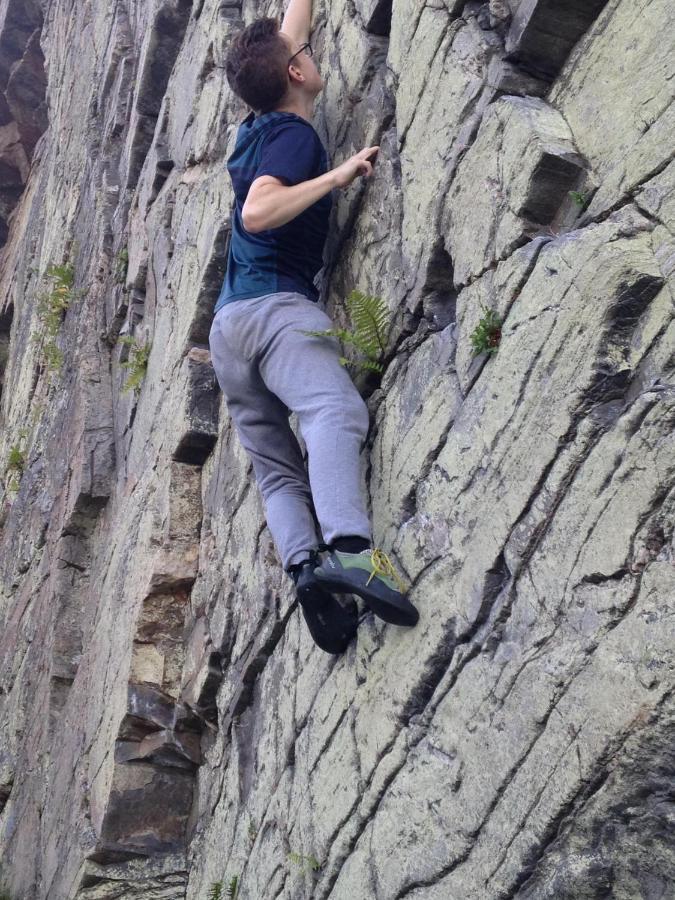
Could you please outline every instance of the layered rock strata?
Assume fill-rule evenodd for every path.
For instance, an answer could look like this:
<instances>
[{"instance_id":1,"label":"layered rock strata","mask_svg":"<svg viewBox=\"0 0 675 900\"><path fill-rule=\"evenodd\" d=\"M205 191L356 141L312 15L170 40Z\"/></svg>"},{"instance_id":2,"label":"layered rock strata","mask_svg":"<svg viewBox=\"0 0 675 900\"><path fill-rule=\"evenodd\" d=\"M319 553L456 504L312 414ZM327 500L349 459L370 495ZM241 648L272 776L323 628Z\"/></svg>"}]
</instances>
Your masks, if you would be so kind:
<instances>
[{"instance_id":1,"label":"layered rock strata","mask_svg":"<svg viewBox=\"0 0 675 900\"><path fill-rule=\"evenodd\" d=\"M341 900L664 899L675 892L672 812L674 684L675 258L675 37L670 0L490 0L343 0L314 8L313 42L325 83L314 121L334 165L364 146L381 145L372 179L355 181L334 204L321 298L338 323L346 323L344 300L353 288L383 297L392 316L382 382L359 380L372 412L363 470L377 541L407 573L421 618L413 631L386 625L364 610L357 641L338 659L314 647L276 556L248 461L233 430L209 360L208 331L225 268L232 194L225 163L246 110L226 86L224 62L229 37L259 14L282 14L282 7L207 0L104 3L0 0L0 460L0 872L15 900L204 899L215 882L237 883L239 900ZM471 337L488 308L503 321L497 353L475 355Z\"/></svg>"}]
</instances>

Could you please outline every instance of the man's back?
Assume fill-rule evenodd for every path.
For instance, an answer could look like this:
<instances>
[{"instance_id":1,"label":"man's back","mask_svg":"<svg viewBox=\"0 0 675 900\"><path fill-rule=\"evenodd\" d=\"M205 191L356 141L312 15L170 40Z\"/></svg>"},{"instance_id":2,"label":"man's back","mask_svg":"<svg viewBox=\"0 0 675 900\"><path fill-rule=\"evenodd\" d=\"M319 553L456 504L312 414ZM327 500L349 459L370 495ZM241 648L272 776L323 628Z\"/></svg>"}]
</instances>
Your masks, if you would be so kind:
<instances>
[{"instance_id":1,"label":"man's back","mask_svg":"<svg viewBox=\"0 0 675 900\"><path fill-rule=\"evenodd\" d=\"M280 179L286 185L294 185L319 176L327 171L327 154L317 133L309 121L293 113L273 111L256 117L251 112L239 127L235 148L228 160L228 170L232 180L235 198L232 220L232 232L225 279L214 311L229 302L281 291L298 291L312 300L318 300L318 292L313 280L321 267L332 201L330 192L284 225L252 233L243 228L242 209L253 181L263 175L270 175Z\"/></svg>"}]
</instances>

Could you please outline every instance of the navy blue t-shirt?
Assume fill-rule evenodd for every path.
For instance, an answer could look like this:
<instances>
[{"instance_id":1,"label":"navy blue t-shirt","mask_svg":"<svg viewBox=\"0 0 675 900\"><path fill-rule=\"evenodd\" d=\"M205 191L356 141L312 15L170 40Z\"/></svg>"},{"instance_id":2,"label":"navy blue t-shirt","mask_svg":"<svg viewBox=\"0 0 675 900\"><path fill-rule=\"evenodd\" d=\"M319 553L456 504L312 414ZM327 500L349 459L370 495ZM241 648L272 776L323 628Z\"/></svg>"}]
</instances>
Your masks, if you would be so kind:
<instances>
[{"instance_id":1,"label":"navy blue t-shirt","mask_svg":"<svg viewBox=\"0 0 675 900\"><path fill-rule=\"evenodd\" d=\"M332 190L285 225L251 234L244 229L241 212L253 179L265 175L275 176L288 185L294 185L319 176L327 171L328 161L325 149L313 126L305 119L293 113L272 111L256 117L252 111L239 126L234 150L226 163L236 196L232 216L232 231L224 282L214 308L214 313L226 303L280 291L300 292L315 302L320 295L313 281L321 266L332 201Z\"/></svg>"}]
</instances>

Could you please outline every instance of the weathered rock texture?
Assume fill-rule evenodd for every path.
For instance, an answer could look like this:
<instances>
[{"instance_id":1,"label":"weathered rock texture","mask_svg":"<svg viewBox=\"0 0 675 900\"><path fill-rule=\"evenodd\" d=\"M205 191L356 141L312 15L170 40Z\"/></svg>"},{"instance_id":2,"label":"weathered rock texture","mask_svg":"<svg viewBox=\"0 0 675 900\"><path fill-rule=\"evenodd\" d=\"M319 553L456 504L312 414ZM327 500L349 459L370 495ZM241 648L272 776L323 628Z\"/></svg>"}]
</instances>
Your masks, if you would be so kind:
<instances>
[{"instance_id":1,"label":"weathered rock texture","mask_svg":"<svg viewBox=\"0 0 675 900\"><path fill-rule=\"evenodd\" d=\"M323 283L324 301L341 322L344 297L354 288L385 297L393 318L382 386L369 395L373 428L365 456L376 538L408 574L422 619L415 630L392 628L364 613L357 642L338 660L314 647L277 561L250 468L232 429L209 361L208 329L224 270L232 194L225 163L246 108L228 91L223 68L227 40L246 21L283 8L224 0L128 0L112 3L0 0L0 214L2 237L0 319L3 487L0 562L0 842L4 882L16 900L205 899L213 882L239 879L239 900L464 900L598 898L661 900L675 896L673 672L675 407L675 35L672 0L444 0L342 0L314 6L314 42L326 85L314 121L335 164L365 145L381 145L373 177L342 191L333 214ZM74 266L74 294L55 338L65 357L59 372L46 367L39 298L54 288L46 269L67 262ZM495 356L473 356L470 338L485 306L505 319ZM136 352L122 337L152 346L140 391L122 391Z\"/></svg>"}]
</instances>

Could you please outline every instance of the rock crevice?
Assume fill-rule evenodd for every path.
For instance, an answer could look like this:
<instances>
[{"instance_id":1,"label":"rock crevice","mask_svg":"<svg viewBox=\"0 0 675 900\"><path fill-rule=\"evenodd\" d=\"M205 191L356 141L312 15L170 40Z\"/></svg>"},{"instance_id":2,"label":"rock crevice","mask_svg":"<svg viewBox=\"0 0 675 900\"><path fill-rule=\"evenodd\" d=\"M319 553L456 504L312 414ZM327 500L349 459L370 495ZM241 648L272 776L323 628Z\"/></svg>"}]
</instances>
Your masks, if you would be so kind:
<instances>
[{"instance_id":1,"label":"rock crevice","mask_svg":"<svg viewBox=\"0 0 675 900\"><path fill-rule=\"evenodd\" d=\"M203 899L216 882L237 883L239 900L469 900L669 897L675 888L675 859L668 811L672 793L675 404L675 169L672 145L675 46L667 0L636 6L630 0L346 1L314 9L313 43L325 83L313 120L334 166L362 147L380 144L372 179L358 180L335 199L321 282L321 301L339 326L348 324L344 300L354 288L383 298L391 315L382 379L356 379L372 412L363 470L376 538L409 578L421 623L411 630L387 626L363 608L358 637L342 657L330 658L313 645L267 529L261 499L211 366L207 336L226 264L233 197L225 163L246 110L227 85L223 63L231 35L264 11L227 0L103 3L0 0L0 877L13 900ZM497 352L475 354L471 336L489 309L501 322Z\"/></svg>"}]
</instances>

